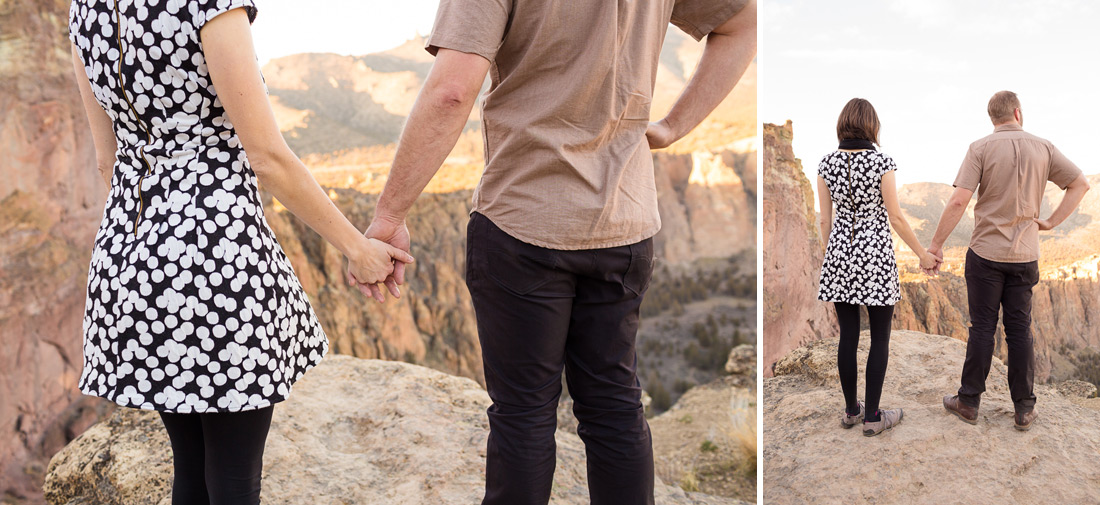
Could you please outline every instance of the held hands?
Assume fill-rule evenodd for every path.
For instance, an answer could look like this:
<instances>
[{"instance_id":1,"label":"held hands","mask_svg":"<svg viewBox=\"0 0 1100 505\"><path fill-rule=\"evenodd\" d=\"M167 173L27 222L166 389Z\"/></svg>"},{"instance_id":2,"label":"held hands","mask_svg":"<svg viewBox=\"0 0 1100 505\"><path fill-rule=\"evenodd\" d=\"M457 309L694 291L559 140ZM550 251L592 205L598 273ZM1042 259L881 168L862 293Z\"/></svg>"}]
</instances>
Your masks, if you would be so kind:
<instances>
[{"instance_id":1,"label":"held hands","mask_svg":"<svg viewBox=\"0 0 1100 505\"><path fill-rule=\"evenodd\" d=\"M382 279L367 283L361 282L352 275L350 263L348 278L349 285L357 286L362 293L383 303L385 296L380 283L396 298L400 297L399 285L403 284L406 264L411 263L412 258L407 253L411 245L411 238L408 230L403 220L398 222L381 218L377 215L364 233L364 239L370 239L388 246L396 251L404 253L410 261L402 261L399 255L390 254L392 267Z\"/></svg>"},{"instance_id":2,"label":"held hands","mask_svg":"<svg viewBox=\"0 0 1100 505\"><path fill-rule=\"evenodd\" d=\"M927 249L920 257L920 268L927 276L937 276L943 263L943 252L941 247L934 246Z\"/></svg>"},{"instance_id":3,"label":"held hands","mask_svg":"<svg viewBox=\"0 0 1100 505\"><path fill-rule=\"evenodd\" d=\"M348 254L348 279L349 285L355 286L366 296L373 297L381 303L385 301L384 294L378 284L383 283L387 286L394 297L399 297L400 293L396 285L401 284L394 278L399 267L403 282L404 265L414 262L414 258L404 250L376 239L363 236L357 243L353 251Z\"/></svg>"}]
</instances>

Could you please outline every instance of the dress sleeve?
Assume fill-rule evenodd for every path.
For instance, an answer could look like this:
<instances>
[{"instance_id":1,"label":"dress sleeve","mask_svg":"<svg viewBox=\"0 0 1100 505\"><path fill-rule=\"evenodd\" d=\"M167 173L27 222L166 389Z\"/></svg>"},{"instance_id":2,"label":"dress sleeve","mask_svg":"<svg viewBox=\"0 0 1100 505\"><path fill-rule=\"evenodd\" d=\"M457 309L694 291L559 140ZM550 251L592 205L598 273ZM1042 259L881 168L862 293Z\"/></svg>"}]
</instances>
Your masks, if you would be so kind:
<instances>
[{"instance_id":1,"label":"dress sleeve","mask_svg":"<svg viewBox=\"0 0 1100 505\"><path fill-rule=\"evenodd\" d=\"M225 13L238 8L244 8L247 14L250 23L254 22L257 15L257 8L252 0L198 0L186 2L190 12L192 24L196 32L200 31L207 22L221 14Z\"/></svg>"},{"instance_id":2,"label":"dress sleeve","mask_svg":"<svg viewBox=\"0 0 1100 505\"><path fill-rule=\"evenodd\" d=\"M731 18L747 5L748 0L677 0L674 5L670 21L674 25L697 40L701 40L717 27Z\"/></svg>"},{"instance_id":3,"label":"dress sleeve","mask_svg":"<svg viewBox=\"0 0 1100 505\"><path fill-rule=\"evenodd\" d=\"M511 0L441 0L439 6L432 31L425 44L425 49L434 56L440 48L449 49L471 54L477 54L492 62L505 36L511 12L512 4Z\"/></svg>"},{"instance_id":4,"label":"dress sleeve","mask_svg":"<svg viewBox=\"0 0 1100 505\"><path fill-rule=\"evenodd\" d=\"M897 171L897 167L895 162L891 156L884 155L880 177L892 171Z\"/></svg>"}]
</instances>

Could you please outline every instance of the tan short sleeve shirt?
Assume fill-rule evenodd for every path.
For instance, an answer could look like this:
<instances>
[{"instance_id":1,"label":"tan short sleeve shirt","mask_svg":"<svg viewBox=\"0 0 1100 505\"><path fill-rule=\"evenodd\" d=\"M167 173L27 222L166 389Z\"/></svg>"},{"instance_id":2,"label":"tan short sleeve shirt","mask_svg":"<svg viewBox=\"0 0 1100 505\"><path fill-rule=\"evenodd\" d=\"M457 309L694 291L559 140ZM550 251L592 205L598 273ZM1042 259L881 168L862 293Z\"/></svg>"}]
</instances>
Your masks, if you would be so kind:
<instances>
[{"instance_id":1,"label":"tan short sleeve shirt","mask_svg":"<svg viewBox=\"0 0 1100 505\"><path fill-rule=\"evenodd\" d=\"M1031 262L1039 259L1038 225L1033 220L1038 217L1047 180L1064 189L1081 174L1080 170L1048 141L1030 134L1015 125L1003 125L996 128L994 133L971 144L953 185L977 192L978 198L974 212L975 224L970 247L980 257L993 261L1015 263Z\"/></svg>"},{"instance_id":2,"label":"tan short sleeve shirt","mask_svg":"<svg viewBox=\"0 0 1100 505\"><path fill-rule=\"evenodd\" d=\"M553 249L572 250L606 248L634 243L655 235L660 227L652 162L645 135L662 42L670 22L699 39L741 10L748 0L657 0L635 1L580 0L441 0L433 30L425 45L432 54L441 47L480 55L491 61L489 90L482 98L482 125L486 155L486 168L474 195L473 210L485 215L506 232L524 242Z\"/></svg>"}]
</instances>

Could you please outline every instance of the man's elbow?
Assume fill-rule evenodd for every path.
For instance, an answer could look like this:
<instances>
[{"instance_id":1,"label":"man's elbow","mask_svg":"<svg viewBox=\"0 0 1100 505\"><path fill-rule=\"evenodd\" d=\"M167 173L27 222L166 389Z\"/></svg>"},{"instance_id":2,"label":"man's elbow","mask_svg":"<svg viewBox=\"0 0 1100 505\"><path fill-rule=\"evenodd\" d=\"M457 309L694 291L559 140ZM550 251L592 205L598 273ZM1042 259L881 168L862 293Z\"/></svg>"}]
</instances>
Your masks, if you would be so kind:
<instances>
[{"instance_id":1,"label":"man's elbow","mask_svg":"<svg viewBox=\"0 0 1100 505\"><path fill-rule=\"evenodd\" d=\"M477 96L477 89L472 90L467 89L463 86L451 83L440 83L426 90L427 93L426 98L431 109L438 112L445 113L467 113L472 108Z\"/></svg>"}]
</instances>

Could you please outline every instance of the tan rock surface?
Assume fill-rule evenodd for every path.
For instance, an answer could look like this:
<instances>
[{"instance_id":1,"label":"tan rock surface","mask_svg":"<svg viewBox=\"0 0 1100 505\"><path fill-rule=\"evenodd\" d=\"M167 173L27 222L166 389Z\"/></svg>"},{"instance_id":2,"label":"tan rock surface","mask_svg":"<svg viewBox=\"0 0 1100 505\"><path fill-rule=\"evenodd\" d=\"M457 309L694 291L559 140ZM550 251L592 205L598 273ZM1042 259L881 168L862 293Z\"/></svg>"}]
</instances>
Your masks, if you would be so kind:
<instances>
[{"instance_id":1,"label":"tan rock surface","mask_svg":"<svg viewBox=\"0 0 1100 505\"><path fill-rule=\"evenodd\" d=\"M697 386L689 390L667 411L649 421L652 434L656 474L665 482L676 483L688 489L696 488L701 492L755 502L757 466L756 445L756 392L754 388L745 388L745 381L733 376L727 376L708 384Z\"/></svg>"},{"instance_id":2,"label":"tan rock surface","mask_svg":"<svg viewBox=\"0 0 1100 505\"><path fill-rule=\"evenodd\" d=\"M906 503L911 504L1000 503L1095 503L1100 493L1100 467L1092 463L1100 451L1100 413L1083 399L1065 397L1053 386L1037 386L1039 419L1029 432L1014 431L1004 365L995 358L976 427L963 423L943 409L940 397L956 392L966 344L951 338L908 331L894 331L891 341L891 357L882 399L883 407L906 410L902 424L873 439L839 427L838 414L844 406L836 371L836 339L821 340L791 352L776 364L774 377L764 381L764 501L770 504ZM864 368L869 337L861 337L860 368Z\"/></svg>"},{"instance_id":3,"label":"tan rock surface","mask_svg":"<svg viewBox=\"0 0 1100 505\"><path fill-rule=\"evenodd\" d=\"M332 355L300 381L290 399L277 407L265 455L263 501L269 504L299 505L305 503L465 505L478 502L483 492L487 394L471 380L404 363L368 360ZM51 504L168 505L171 475L169 444L155 413L125 409L89 430L54 457L44 489ZM583 446L576 435L560 430L557 437L559 459L552 504L587 504ZM685 492L676 487L658 485L658 504L722 505L739 503L730 499Z\"/></svg>"},{"instance_id":4,"label":"tan rock surface","mask_svg":"<svg viewBox=\"0 0 1100 505\"><path fill-rule=\"evenodd\" d=\"M763 260L760 273L763 278L764 305L762 342L763 350L763 375L772 376L772 365L786 353L808 342L836 334L836 316L828 305L817 300L817 290L823 256L822 241L816 222L812 189L802 170L801 161L795 157L791 143L793 136L792 124L789 120L784 126L765 124L763 133L764 147L763 199L761 206L763 217Z\"/></svg>"}]
</instances>

